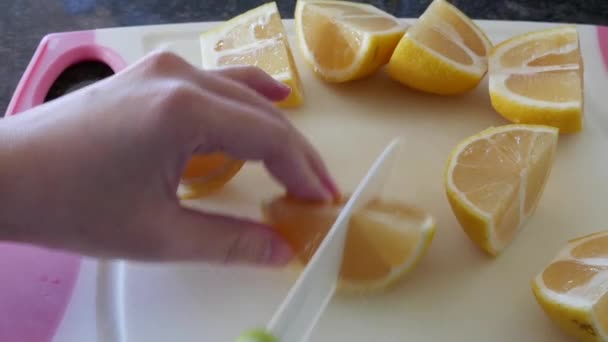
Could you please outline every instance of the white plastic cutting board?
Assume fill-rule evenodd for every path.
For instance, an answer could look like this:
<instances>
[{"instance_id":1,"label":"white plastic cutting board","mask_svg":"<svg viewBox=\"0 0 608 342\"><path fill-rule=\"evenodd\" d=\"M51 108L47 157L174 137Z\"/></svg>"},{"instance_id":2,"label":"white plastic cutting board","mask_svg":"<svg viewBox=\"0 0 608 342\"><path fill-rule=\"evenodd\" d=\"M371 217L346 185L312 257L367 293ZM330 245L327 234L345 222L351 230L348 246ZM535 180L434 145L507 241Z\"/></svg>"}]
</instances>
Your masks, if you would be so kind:
<instances>
[{"instance_id":1,"label":"white plastic cutting board","mask_svg":"<svg viewBox=\"0 0 608 342\"><path fill-rule=\"evenodd\" d=\"M292 21L287 19L286 24L304 85L306 99L304 107L286 113L319 150L343 190L351 191L384 146L397 134L406 138L404 153L385 194L410 202L429 210L438 221L438 230L428 254L416 270L391 291L381 295L364 298L337 297L333 300L312 337L312 341L418 341L553 341L569 341L544 315L532 295L529 283L567 239L607 228L608 164L608 75L599 51L596 27L581 25L579 29L585 64L585 130L578 135L561 137L555 166L535 215L511 247L500 257L493 259L480 252L463 233L451 211L444 193L442 178L446 160L451 149L460 140L489 126L507 123L490 106L485 79L473 93L454 97L437 97L412 91L391 81L381 73L370 79L343 85L325 84L314 77L301 58L294 38ZM100 264L87 259L83 264L76 289L55 341L179 342L230 341L244 330L267 322L297 275L283 270L184 264L145 265L132 263ZM115 49L129 64L159 46L174 51L196 65L200 65L198 34L216 24L198 23L158 26L96 30L96 41ZM186 204L260 218L259 203L283 191L258 165L247 165L221 193L205 200ZM548 24L478 21L494 44L523 32L555 26Z\"/></svg>"}]
</instances>

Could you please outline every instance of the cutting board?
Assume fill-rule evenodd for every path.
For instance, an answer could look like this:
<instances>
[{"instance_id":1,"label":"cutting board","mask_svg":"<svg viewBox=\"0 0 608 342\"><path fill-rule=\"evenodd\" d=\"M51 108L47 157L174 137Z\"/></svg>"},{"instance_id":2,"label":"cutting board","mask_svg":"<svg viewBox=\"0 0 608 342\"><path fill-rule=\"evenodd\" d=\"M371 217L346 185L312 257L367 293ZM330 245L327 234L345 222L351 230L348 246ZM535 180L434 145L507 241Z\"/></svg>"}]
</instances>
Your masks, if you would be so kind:
<instances>
[{"instance_id":1,"label":"cutting board","mask_svg":"<svg viewBox=\"0 0 608 342\"><path fill-rule=\"evenodd\" d=\"M535 215L504 254L493 259L480 252L463 233L450 209L443 189L442 176L449 151L462 139L489 126L507 124L490 106L486 78L475 90L462 96L438 97L410 90L388 79L383 71L368 79L340 85L327 84L316 78L305 64L297 48L292 20L285 21L303 83L306 98L303 106L285 113L319 150L342 190L351 192L383 147L396 135L405 138L403 153L383 195L406 201L428 210L437 219L438 231L428 253L417 269L391 290L378 295L361 297L335 296L312 336L312 341L548 341L569 341L544 315L529 289L531 280L569 238L608 228L606 221L608 122L608 28L578 24L585 67L585 128L581 134L561 137L554 168ZM291 270L244 267L224 267L202 264L144 264L129 262L105 262L26 246L0 245L0 260L7 261L0 271L0 279L18 279L1 286L0 341L164 341L229 341L246 329L266 323L298 275ZM198 35L218 23L190 23L155 26L100 29L93 31L52 34L44 38L24 74L6 114L13 115L41 103L52 82L69 65L85 59L100 59L117 71L155 49L162 48L177 53L195 65L201 65ZM283 192L259 164L250 163L223 190L207 198L183 202L188 206L260 218L260 202ZM558 24L496 21L477 21L495 44L516 34L552 27ZM55 300L41 302L42 294Z\"/></svg>"}]
</instances>

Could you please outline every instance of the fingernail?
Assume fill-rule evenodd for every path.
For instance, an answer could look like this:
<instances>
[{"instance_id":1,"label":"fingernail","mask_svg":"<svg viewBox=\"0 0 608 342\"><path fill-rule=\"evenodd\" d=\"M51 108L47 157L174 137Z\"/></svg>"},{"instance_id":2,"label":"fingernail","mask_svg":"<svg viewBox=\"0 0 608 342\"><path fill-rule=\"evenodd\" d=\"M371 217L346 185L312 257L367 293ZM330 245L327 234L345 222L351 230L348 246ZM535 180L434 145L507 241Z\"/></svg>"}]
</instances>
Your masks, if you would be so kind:
<instances>
[{"instance_id":1,"label":"fingernail","mask_svg":"<svg viewBox=\"0 0 608 342\"><path fill-rule=\"evenodd\" d=\"M274 82L277 84L278 88L282 89L282 90L291 92L291 87L290 87L286 84L278 80Z\"/></svg>"},{"instance_id":2,"label":"fingernail","mask_svg":"<svg viewBox=\"0 0 608 342\"><path fill-rule=\"evenodd\" d=\"M322 189L322 199L325 201L332 201L334 197L334 194L328 189L324 187Z\"/></svg>"},{"instance_id":3,"label":"fingernail","mask_svg":"<svg viewBox=\"0 0 608 342\"><path fill-rule=\"evenodd\" d=\"M268 99L272 101L281 101L285 99L289 96L291 92L291 88L284 84L276 80L274 83L275 84L270 86L263 92Z\"/></svg>"},{"instance_id":4,"label":"fingernail","mask_svg":"<svg viewBox=\"0 0 608 342\"><path fill-rule=\"evenodd\" d=\"M332 201L333 197L332 193L325 187L320 184L314 188L309 188L304 192L300 194L296 194L292 193L292 196L303 200L314 201L320 201L325 202Z\"/></svg>"},{"instance_id":5,"label":"fingernail","mask_svg":"<svg viewBox=\"0 0 608 342\"><path fill-rule=\"evenodd\" d=\"M276 82L277 88L277 89L281 94L283 97L287 97L292 92L292 88L285 84L279 81Z\"/></svg>"},{"instance_id":6,"label":"fingernail","mask_svg":"<svg viewBox=\"0 0 608 342\"><path fill-rule=\"evenodd\" d=\"M328 178L324 183L326 183L324 185L326 186L328 191L330 192L332 199L335 199L341 197L341 193L336 183L332 178Z\"/></svg>"}]
</instances>

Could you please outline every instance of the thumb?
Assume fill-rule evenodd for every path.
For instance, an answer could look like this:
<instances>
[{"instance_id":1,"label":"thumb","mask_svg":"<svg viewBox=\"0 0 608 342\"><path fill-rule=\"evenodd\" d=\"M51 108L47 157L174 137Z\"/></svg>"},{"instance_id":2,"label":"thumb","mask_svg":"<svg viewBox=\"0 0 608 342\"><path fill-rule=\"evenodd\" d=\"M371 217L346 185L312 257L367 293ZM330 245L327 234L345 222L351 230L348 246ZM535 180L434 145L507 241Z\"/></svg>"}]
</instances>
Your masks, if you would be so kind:
<instances>
[{"instance_id":1,"label":"thumb","mask_svg":"<svg viewBox=\"0 0 608 342\"><path fill-rule=\"evenodd\" d=\"M221 215L206 213L186 208L180 208L176 218L170 228L163 229L163 234L169 234L165 238L164 258L168 259L183 260L201 260L220 263L240 263L270 265L282 265L287 263L291 260L292 252L287 243L270 228L257 222Z\"/></svg>"}]
</instances>

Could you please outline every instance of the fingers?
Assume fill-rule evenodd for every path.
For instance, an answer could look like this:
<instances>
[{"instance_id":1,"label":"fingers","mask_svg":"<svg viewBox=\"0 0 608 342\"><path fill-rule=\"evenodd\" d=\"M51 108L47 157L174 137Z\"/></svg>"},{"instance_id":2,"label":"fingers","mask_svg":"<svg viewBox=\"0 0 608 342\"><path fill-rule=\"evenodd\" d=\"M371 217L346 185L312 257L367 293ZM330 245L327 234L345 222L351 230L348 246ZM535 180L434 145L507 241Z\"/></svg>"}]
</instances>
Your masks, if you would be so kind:
<instances>
[{"instance_id":1,"label":"fingers","mask_svg":"<svg viewBox=\"0 0 608 342\"><path fill-rule=\"evenodd\" d=\"M224 152L239 159L264 161L271 174L286 186L288 192L294 195L311 199L327 200L337 193L336 187L317 152L289 122L272 102L283 99L289 94L289 89L258 68L249 66L227 68L210 72L197 69L172 54L160 53L146 61L146 70L173 78L176 73L183 75L196 87L200 88L200 94L193 94L189 87L178 87L181 91L170 97L166 112L189 111L188 120L182 123L183 129L187 131L186 137L196 137L190 142L192 149L187 153L197 153Z\"/></svg>"},{"instance_id":2,"label":"fingers","mask_svg":"<svg viewBox=\"0 0 608 342\"><path fill-rule=\"evenodd\" d=\"M292 174L283 170L293 170L305 173L311 168L315 176L319 178L320 184L328 190L336 198L339 194L338 187L336 186L320 156L299 132L293 128L294 139L298 141L308 156L306 162L300 160L290 163L267 163L267 165L274 176L288 183L295 183L299 177ZM282 95L287 96L289 92L282 94L285 90L289 91L288 87L277 81L259 68L246 66L238 67L228 68L217 71L217 73L234 81L239 82L254 90L256 90L268 99L277 101L281 99L275 96ZM259 97L249 91L238 91L237 86L224 80L220 82L221 87L213 86L212 88L219 91L224 95L233 96L237 94L238 99L245 99L250 103L261 106L262 108L267 109L269 113L281 118L283 116L272 103L269 108L267 101L260 101ZM294 166L298 164L308 164L308 167L300 168ZM305 188L300 191L297 189L295 194L307 192ZM293 184L290 188L299 188L298 184ZM230 86L236 89L231 92Z\"/></svg>"},{"instance_id":3,"label":"fingers","mask_svg":"<svg viewBox=\"0 0 608 342\"><path fill-rule=\"evenodd\" d=\"M151 53L136 63L123 70L120 74L126 74L130 71L137 71L142 72L148 76L155 75L175 79L176 76L191 81L203 89L207 89L234 99L238 99L247 102L256 101L261 104L259 100L264 99L271 101L278 101L283 100L290 94L291 89L262 70L254 66L234 66L221 69L208 71L197 68L178 55L163 50ZM225 89L221 86L229 85ZM233 80L232 84L228 83Z\"/></svg>"},{"instance_id":4,"label":"fingers","mask_svg":"<svg viewBox=\"0 0 608 342\"><path fill-rule=\"evenodd\" d=\"M332 189L327 187L308 158L307 153L301 153L293 147L286 146L280 152L270 156L265 161L265 165L269 172L286 187L287 192L299 198L310 200L318 200L327 201L331 200L334 196ZM301 180L309 180L307 183Z\"/></svg>"},{"instance_id":5,"label":"fingers","mask_svg":"<svg viewBox=\"0 0 608 342\"><path fill-rule=\"evenodd\" d=\"M290 261L293 255L290 248L282 238L269 228L263 225L243 219L205 213L185 208L179 208L168 227L159 227L158 233L163 234L164 245L161 258L165 260L203 260L211 262L234 264L283 265Z\"/></svg>"},{"instance_id":6,"label":"fingers","mask_svg":"<svg viewBox=\"0 0 608 342\"><path fill-rule=\"evenodd\" d=\"M194 77L194 82L204 90L226 98L226 99L241 102L247 105L260 109L265 115L269 115L278 120L286 120L283 114L280 110L272 101L280 101L287 97L290 93L290 89L264 72L260 69L253 67L236 67L213 71L203 71L197 70L191 73Z\"/></svg>"},{"instance_id":7,"label":"fingers","mask_svg":"<svg viewBox=\"0 0 608 342\"><path fill-rule=\"evenodd\" d=\"M333 198L340 198L340 193L339 188L331 176L326 166L319 155L315 150L311 148L308 155L308 162L315 173L319 179L323 187L328 190L331 194Z\"/></svg>"},{"instance_id":8,"label":"fingers","mask_svg":"<svg viewBox=\"0 0 608 342\"><path fill-rule=\"evenodd\" d=\"M328 200L332 198L332 190L325 185L323 179L330 179L327 172L322 166L319 157L310 158L317 155L314 151L286 120L278 120L266 114L263 109L246 105L239 102L230 100L211 94L201 94L204 99L200 102L206 104L205 112L192 112L192 122L184 123L184 129L192 131L186 135L195 137L192 143L195 153L208 153L220 151L239 159L263 161L271 174L285 186L289 192L296 196L308 199L319 200Z\"/></svg>"},{"instance_id":9,"label":"fingers","mask_svg":"<svg viewBox=\"0 0 608 342\"><path fill-rule=\"evenodd\" d=\"M278 119L284 120L282 112L275 106L274 101L279 101L285 99L291 92L290 88L286 86L258 68L250 66L240 66L211 71L205 71L196 69L189 72L195 83L204 90L217 94L226 98L264 109L266 113Z\"/></svg>"},{"instance_id":10,"label":"fingers","mask_svg":"<svg viewBox=\"0 0 608 342\"><path fill-rule=\"evenodd\" d=\"M276 80L271 76L257 67L247 66L240 66L236 67L227 68L211 72L208 74L217 74L241 84L255 91L271 101L279 101L285 99L290 93L292 90L281 82Z\"/></svg>"},{"instance_id":11,"label":"fingers","mask_svg":"<svg viewBox=\"0 0 608 342\"><path fill-rule=\"evenodd\" d=\"M283 99L289 95L290 89L274 79L259 69L251 67L240 67L233 69L225 69L218 71L209 72L203 71L198 71L193 74L196 76L194 81L204 90L226 98L235 101L263 110L264 114L269 115L278 120L285 120L283 114L279 109L272 101L278 101Z\"/></svg>"},{"instance_id":12,"label":"fingers","mask_svg":"<svg viewBox=\"0 0 608 342\"><path fill-rule=\"evenodd\" d=\"M198 110L199 106L189 106L194 110L188 118L192 121L184 123L186 130L194 130L191 135L194 139L195 153L225 152L239 159L261 160L265 158L265 154L276 148L276 140L284 139L285 133L288 129L288 123L265 114L264 110L258 107L248 105L241 102L219 96L213 93L204 92L199 95L197 102L206 106L203 110Z\"/></svg>"}]
</instances>

